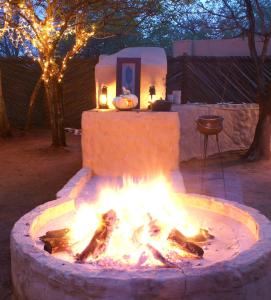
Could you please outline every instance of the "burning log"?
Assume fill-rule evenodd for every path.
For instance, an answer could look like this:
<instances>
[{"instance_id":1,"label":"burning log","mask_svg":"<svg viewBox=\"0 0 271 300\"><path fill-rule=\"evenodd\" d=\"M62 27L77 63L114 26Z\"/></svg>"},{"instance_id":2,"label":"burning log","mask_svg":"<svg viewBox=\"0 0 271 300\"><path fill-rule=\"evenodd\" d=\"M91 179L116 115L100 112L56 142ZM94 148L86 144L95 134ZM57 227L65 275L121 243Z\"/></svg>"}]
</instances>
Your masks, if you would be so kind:
<instances>
[{"instance_id":1,"label":"burning log","mask_svg":"<svg viewBox=\"0 0 271 300\"><path fill-rule=\"evenodd\" d=\"M68 251L70 248L70 244L68 239L49 239L44 241L44 250L50 253L51 254L58 253L56 252Z\"/></svg>"},{"instance_id":2,"label":"burning log","mask_svg":"<svg viewBox=\"0 0 271 300\"><path fill-rule=\"evenodd\" d=\"M196 235L191 237L187 237L184 235L179 231L178 230L178 235L182 240L186 242L203 243L210 239L214 239L215 237L209 233L210 232L206 229L200 228L200 232Z\"/></svg>"},{"instance_id":3,"label":"burning log","mask_svg":"<svg viewBox=\"0 0 271 300\"><path fill-rule=\"evenodd\" d=\"M51 254L64 251L69 250L70 246L69 236L68 238L67 234L68 234L70 230L68 228L64 228L64 229L50 231L46 232L46 234L38 238L43 242L44 242L44 250L50 253Z\"/></svg>"},{"instance_id":4,"label":"burning log","mask_svg":"<svg viewBox=\"0 0 271 300\"><path fill-rule=\"evenodd\" d=\"M87 247L79 254L76 257L76 261L79 262L84 262L90 255L94 258L96 258L105 252L106 248L112 232L115 224L117 220L116 213L112 210L111 210L106 213L102 215L102 223L99 228L95 231L94 235L91 240Z\"/></svg>"},{"instance_id":5,"label":"burning log","mask_svg":"<svg viewBox=\"0 0 271 300\"><path fill-rule=\"evenodd\" d=\"M192 242L187 241L187 238L180 232L176 229L173 229L169 235L168 238L168 240L174 243L180 248L185 251L199 258L202 258L204 253L204 250L199 246Z\"/></svg>"},{"instance_id":6,"label":"burning log","mask_svg":"<svg viewBox=\"0 0 271 300\"><path fill-rule=\"evenodd\" d=\"M178 266L168 260L155 248L152 245L148 244L147 245L148 248L152 254L154 258L161 262L161 263L167 267L171 268L175 268Z\"/></svg>"},{"instance_id":7,"label":"burning log","mask_svg":"<svg viewBox=\"0 0 271 300\"><path fill-rule=\"evenodd\" d=\"M211 235L207 229L200 228L200 231L196 236L187 238L188 241L193 242L199 243L204 242L205 242L210 239L214 239L215 238L212 234Z\"/></svg>"},{"instance_id":8,"label":"burning log","mask_svg":"<svg viewBox=\"0 0 271 300\"><path fill-rule=\"evenodd\" d=\"M70 230L68 228L64 228L64 229L57 230L47 231L45 235L40 237L39 239L42 240L48 238L62 238L66 236L69 232Z\"/></svg>"},{"instance_id":9,"label":"burning log","mask_svg":"<svg viewBox=\"0 0 271 300\"><path fill-rule=\"evenodd\" d=\"M157 236L161 233L161 229L160 225L159 225L157 220L153 219L152 218L150 214L148 214L149 218L150 218L149 227L149 232L152 237L156 237Z\"/></svg>"}]
</instances>

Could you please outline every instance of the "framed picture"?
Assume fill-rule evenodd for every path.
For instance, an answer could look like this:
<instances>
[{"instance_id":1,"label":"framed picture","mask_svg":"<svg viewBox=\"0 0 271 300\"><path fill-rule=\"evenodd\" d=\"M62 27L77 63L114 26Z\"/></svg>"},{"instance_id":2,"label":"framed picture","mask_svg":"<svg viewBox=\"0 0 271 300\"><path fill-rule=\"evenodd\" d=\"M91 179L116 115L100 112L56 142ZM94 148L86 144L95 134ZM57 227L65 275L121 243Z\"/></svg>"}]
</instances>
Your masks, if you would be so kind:
<instances>
[{"instance_id":1,"label":"framed picture","mask_svg":"<svg viewBox=\"0 0 271 300\"><path fill-rule=\"evenodd\" d=\"M141 58L117 58L117 74L116 79L117 77L116 88L116 94L117 96L121 94L122 94L122 89L123 87L127 89L133 94L137 96L139 101L137 107L135 108L140 108L140 82L141 62Z\"/></svg>"}]
</instances>

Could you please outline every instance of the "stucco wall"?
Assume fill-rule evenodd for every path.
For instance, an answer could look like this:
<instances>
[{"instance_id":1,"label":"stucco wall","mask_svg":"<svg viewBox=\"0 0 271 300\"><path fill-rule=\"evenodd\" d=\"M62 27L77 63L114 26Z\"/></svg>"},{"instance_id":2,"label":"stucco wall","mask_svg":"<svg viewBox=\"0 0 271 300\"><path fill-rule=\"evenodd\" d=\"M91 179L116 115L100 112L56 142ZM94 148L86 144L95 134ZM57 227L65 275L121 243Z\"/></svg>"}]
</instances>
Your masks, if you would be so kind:
<instances>
[{"instance_id":1,"label":"stucco wall","mask_svg":"<svg viewBox=\"0 0 271 300\"><path fill-rule=\"evenodd\" d=\"M193 158L203 158L203 135L199 133L196 127L196 121L200 115L218 115L224 118L222 131L219 135L219 141L221 152L233 151L242 149L243 150L248 148L252 142L258 118L259 109L257 104L219 104L215 105L193 104L186 104L182 105L173 105L172 110L178 112L180 120L181 126L180 153L180 161L187 161ZM211 155L219 152L216 143L215 136L210 136L208 144L207 154Z\"/></svg>"},{"instance_id":2,"label":"stucco wall","mask_svg":"<svg viewBox=\"0 0 271 300\"><path fill-rule=\"evenodd\" d=\"M106 85L108 89L108 100L110 108L113 108L112 101L115 96L116 98L116 82L117 62L117 58L141 58L141 69L140 92L140 108L147 108L150 100L149 91L150 86L154 85L156 89L156 99L164 98L165 100L166 90L167 59L164 49L156 47L136 47L134 48L126 48L112 55L101 55L95 69L96 85L96 98L98 102L102 86Z\"/></svg>"},{"instance_id":3,"label":"stucco wall","mask_svg":"<svg viewBox=\"0 0 271 300\"><path fill-rule=\"evenodd\" d=\"M181 40L173 42L173 56L176 57L181 56L185 54L192 56L250 56L247 39L239 38L234 39L214 40ZM261 48L262 42L258 37L258 52ZM268 54L271 55L271 42L269 45Z\"/></svg>"},{"instance_id":4,"label":"stucco wall","mask_svg":"<svg viewBox=\"0 0 271 300\"><path fill-rule=\"evenodd\" d=\"M95 175L106 176L121 176L125 175L142 176L164 173L162 174L166 174L171 171L178 170L179 158L180 125L178 112L138 112L134 111L128 112L91 110L84 112L82 118L82 144L83 166L92 169Z\"/></svg>"}]
</instances>

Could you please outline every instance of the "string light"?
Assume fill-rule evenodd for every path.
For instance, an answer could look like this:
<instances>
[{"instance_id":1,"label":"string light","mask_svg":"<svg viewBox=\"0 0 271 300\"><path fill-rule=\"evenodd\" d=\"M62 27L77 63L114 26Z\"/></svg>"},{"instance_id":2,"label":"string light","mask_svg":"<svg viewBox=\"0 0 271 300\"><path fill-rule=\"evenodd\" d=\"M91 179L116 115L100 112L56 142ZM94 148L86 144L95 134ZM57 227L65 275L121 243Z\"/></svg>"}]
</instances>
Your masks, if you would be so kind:
<instances>
[{"instance_id":1,"label":"string light","mask_svg":"<svg viewBox=\"0 0 271 300\"><path fill-rule=\"evenodd\" d=\"M2 14L2 19L3 25L0 29L0 37L1 39L3 35L7 32L8 28L8 21L11 17L10 13L5 13L5 11L6 11L8 7L8 2L7 4L5 0L0 0L0 7Z\"/></svg>"},{"instance_id":2,"label":"string light","mask_svg":"<svg viewBox=\"0 0 271 300\"><path fill-rule=\"evenodd\" d=\"M0 31L0 35L6 33L15 47L23 44L24 50L26 55L31 57L40 64L42 71L42 78L46 84L51 80L56 80L60 83L63 79L66 68L69 60L73 58L86 44L90 37L95 34L95 28L93 25L89 31L82 25L86 22L87 16L82 12L83 8L78 5L74 11L66 13L64 7L53 8L52 1L46 0L45 11L41 17L37 12L37 8L26 0L15 2L13 0L3 1L0 0L0 7L4 13L4 26ZM56 58L56 52L60 42L70 36L74 36L74 44L72 47L61 60Z\"/></svg>"}]
</instances>

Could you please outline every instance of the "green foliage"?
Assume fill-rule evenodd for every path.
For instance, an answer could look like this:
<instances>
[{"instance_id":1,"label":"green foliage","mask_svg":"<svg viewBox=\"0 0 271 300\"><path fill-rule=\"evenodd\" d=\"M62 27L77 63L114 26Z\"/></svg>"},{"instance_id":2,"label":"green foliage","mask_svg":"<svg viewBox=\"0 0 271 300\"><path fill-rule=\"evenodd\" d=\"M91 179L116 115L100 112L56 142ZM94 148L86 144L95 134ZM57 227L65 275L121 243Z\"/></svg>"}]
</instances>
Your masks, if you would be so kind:
<instances>
[{"instance_id":1,"label":"green foliage","mask_svg":"<svg viewBox=\"0 0 271 300\"><path fill-rule=\"evenodd\" d=\"M175 22L175 18L182 19L184 18L184 12L191 7L195 0L159 0L153 2L154 8L147 12L145 18L141 18L141 22L138 22L138 17L132 16L127 25L127 17L122 19L118 22L112 22L108 24L107 31L112 33L113 37L102 39L92 39L84 50L81 55L86 56L104 54L110 54L118 51L121 49L128 47L153 46L163 47L170 56L173 40L194 38L195 32L192 32L188 27L180 26ZM200 32L196 32L199 37L204 35ZM187 18L186 22L191 22Z\"/></svg>"},{"instance_id":2,"label":"green foliage","mask_svg":"<svg viewBox=\"0 0 271 300\"><path fill-rule=\"evenodd\" d=\"M245 12L244 0L220 0L216 1L210 0L128 0L122 1L118 0L110 1L112 0L94 1L88 0L91 7L88 19L89 26L96 23L97 29L97 33L94 38L89 41L86 47L79 55L88 56L103 54L111 54L125 47L148 46L157 46L165 48L170 56L173 41L185 39L212 39L229 38L243 35L248 26L245 16ZM270 29L271 23L271 0L258 0L266 17L266 24ZM73 41L73 37L68 37L68 39L60 43L58 49L59 55L67 51L71 46ZM254 1L250 1L253 5L257 31L261 30L262 22L258 11ZM4 51L9 42L5 41L5 47L1 46ZM237 26L236 19L242 27ZM61 3L67 0L60 0ZM231 16L234 12L234 18ZM103 13L106 18L104 20Z\"/></svg>"}]
</instances>

